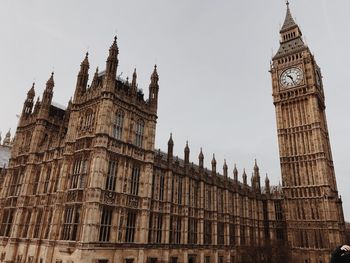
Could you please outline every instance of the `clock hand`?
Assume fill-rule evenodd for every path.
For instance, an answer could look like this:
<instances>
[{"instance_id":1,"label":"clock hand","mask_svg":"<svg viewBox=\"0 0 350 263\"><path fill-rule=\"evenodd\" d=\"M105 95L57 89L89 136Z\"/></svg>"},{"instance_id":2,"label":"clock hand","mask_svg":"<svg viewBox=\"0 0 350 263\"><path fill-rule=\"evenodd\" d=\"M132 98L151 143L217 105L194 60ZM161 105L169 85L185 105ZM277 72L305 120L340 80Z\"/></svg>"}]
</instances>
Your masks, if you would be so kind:
<instances>
[{"instance_id":1,"label":"clock hand","mask_svg":"<svg viewBox=\"0 0 350 263\"><path fill-rule=\"evenodd\" d=\"M289 77L294 83L294 80L292 76L291 75L287 75L287 77Z\"/></svg>"}]
</instances>

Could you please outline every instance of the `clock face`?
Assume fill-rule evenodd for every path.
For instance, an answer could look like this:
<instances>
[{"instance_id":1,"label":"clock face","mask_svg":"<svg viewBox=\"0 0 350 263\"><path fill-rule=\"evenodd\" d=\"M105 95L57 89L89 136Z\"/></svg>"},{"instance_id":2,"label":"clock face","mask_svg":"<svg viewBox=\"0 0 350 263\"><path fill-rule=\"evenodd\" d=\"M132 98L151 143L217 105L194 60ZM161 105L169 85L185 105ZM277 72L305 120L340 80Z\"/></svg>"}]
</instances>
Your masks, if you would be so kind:
<instances>
[{"instance_id":1,"label":"clock face","mask_svg":"<svg viewBox=\"0 0 350 263\"><path fill-rule=\"evenodd\" d=\"M293 67L286 70L281 74L280 81L283 87L287 88L296 86L297 85L301 83L303 79L303 73L301 69L296 67Z\"/></svg>"}]
</instances>

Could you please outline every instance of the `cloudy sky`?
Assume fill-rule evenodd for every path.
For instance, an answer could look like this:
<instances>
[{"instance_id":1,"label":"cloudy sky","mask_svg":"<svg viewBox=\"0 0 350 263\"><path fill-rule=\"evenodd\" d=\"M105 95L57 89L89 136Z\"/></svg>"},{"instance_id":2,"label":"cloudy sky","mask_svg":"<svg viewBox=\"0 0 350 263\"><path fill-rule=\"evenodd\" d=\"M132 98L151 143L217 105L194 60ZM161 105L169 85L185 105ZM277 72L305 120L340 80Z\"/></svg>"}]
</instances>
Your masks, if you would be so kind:
<instances>
[{"instance_id":1,"label":"cloudy sky","mask_svg":"<svg viewBox=\"0 0 350 263\"><path fill-rule=\"evenodd\" d=\"M207 167L214 152L220 168L226 158L232 174L232 167L235 162L241 172L245 167L250 174L256 157L262 174L268 173L273 184L279 184L280 174L274 107L272 103L269 64L273 53L279 47L279 29L285 17L285 0L227 0L215 1L207 0L89 1L54 1L46 0L19 1L3 0L0 7L0 132L6 133L9 128L14 132L18 120L16 114L20 114L27 91L35 80L37 94L41 95L51 71L55 71L54 101L65 106L74 91L79 64L88 50L92 73L98 67L104 69L109 46L117 33L120 52L118 73L124 78L131 75L135 66L138 73L138 84L148 97L149 78L154 64L158 65L160 80L159 109L156 142L156 148L166 149L169 133L173 133L176 155L183 156L183 149L188 139L191 150L191 161L197 163L199 148L203 146ZM350 143L349 101L350 97L350 40L349 33L350 18L348 14L350 4L349 0L291 0L291 10L304 35L304 39L314 53L324 76L328 122L339 190L343 198L346 219L350 220L350 191L346 191L350 182L350 159L349 155Z\"/></svg>"}]
</instances>

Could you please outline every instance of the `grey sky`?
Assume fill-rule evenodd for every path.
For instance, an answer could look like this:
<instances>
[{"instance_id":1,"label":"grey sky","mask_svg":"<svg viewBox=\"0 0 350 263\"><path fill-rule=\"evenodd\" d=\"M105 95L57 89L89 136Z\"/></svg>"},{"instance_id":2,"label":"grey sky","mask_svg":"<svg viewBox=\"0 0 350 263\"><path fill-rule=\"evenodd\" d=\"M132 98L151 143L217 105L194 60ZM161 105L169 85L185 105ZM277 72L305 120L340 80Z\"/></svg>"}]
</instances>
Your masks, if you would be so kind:
<instances>
[{"instance_id":1,"label":"grey sky","mask_svg":"<svg viewBox=\"0 0 350 263\"><path fill-rule=\"evenodd\" d=\"M279 43L279 30L285 15L285 5L283 0L249 0L212 1L208 0L88 1L18 1L4 0L0 6L0 88L0 130L4 134L10 127L14 131L27 91L35 79L37 95L41 95L51 71L55 71L54 101L65 106L74 92L77 72L86 51L90 53L90 76L98 65L102 71L115 32L117 33L120 52L118 74L122 72L122 77L131 76L133 68L137 68L139 85L148 97L149 76L157 62L160 78L159 115L156 138L156 147L166 150L169 133L173 133L176 155L183 156L183 149L188 139L191 151L191 160L197 164L199 149L202 145L207 167L214 152L220 171L225 157L232 175L232 165L236 162L241 174L244 166L250 174L256 157L263 175L267 172L273 184L277 184L280 179L280 172L274 108L272 103L269 64L273 51L277 50ZM291 10L302 31L307 43L315 55L324 77L328 122L339 191L342 196L346 219L350 220L350 191L346 191L350 181L349 149L350 145L349 98L350 55L349 16L350 2L346 0L329 1L323 0L291 0Z\"/></svg>"}]
</instances>

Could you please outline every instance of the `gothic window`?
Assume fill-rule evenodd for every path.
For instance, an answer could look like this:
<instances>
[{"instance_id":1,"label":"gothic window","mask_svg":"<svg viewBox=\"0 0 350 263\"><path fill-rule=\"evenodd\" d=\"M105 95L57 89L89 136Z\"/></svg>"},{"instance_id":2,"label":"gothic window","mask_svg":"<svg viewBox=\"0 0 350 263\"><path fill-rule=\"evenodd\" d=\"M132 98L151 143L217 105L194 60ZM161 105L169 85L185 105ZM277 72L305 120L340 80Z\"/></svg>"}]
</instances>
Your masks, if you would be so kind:
<instances>
[{"instance_id":1,"label":"gothic window","mask_svg":"<svg viewBox=\"0 0 350 263\"><path fill-rule=\"evenodd\" d=\"M159 177L159 198L157 198L161 201L163 200L164 192L164 181L165 183L164 173L162 172L160 172Z\"/></svg>"},{"instance_id":2,"label":"gothic window","mask_svg":"<svg viewBox=\"0 0 350 263\"><path fill-rule=\"evenodd\" d=\"M123 232L124 226L125 216L126 218L124 210L121 210L120 213L119 221L118 232L118 241L121 242L123 241Z\"/></svg>"},{"instance_id":3,"label":"gothic window","mask_svg":"<svg viewBox=\"0 0 350 263\"><path fill-rule=\"evenodd\" d=\"M176 257L172 257L171 256L170 263L178 263L178 258Z\"/></svg>"},{"instance_id":4,"label":"gothic window","mask_svg":"<svg viewBox=\"0 0 350 263\"><path fill-rule=\"evenodd\" d=\"M135 165L134 166L132 170L131 182L130 193L132 195L138 195L139 186L140 168L139 166Z\"/></svg>"},{"instance_id":5,"label":"gothic window","mask_svg":"<svg viewBox=\"0 0 350 263\"><path fill-rule=\"evenodd\" d=\"M212 225L211 221L207 220L204 220L204 244L208 245L212 244Z\"/></svg>"},{"instance_id":6,"label":"gothic window","mask_svg":"<svg viewBox=\"0 0 350 263\"><path fill-rule=\"evenodd\" d=\"M106 242L108 242L110 237L111 223L113 210L111 208L107 207L103 207L102 213L100 226L99 241Z\"/></svg>"},{"instance_id":7,"label":"gothic window","mask_svg":"<svg viewBox=\"0 0 350 263\"><path fill-rule=\"evenodd\" d=\"M125 242L130 243L134 242L134 239L136 227L136 220L137 216L135 211L129 210L127 216L126 232L125 237Z\"/></svg>"},{"instance_id":8,"label":"gothic window","mask_svg":"<svg viewBox=\"0 0 350 263\"><path fill-rule=\"evenodd\" d=\"M72 174L70 184L70 189L81 189L85 187L86 180L87 174L87 159L86 159L79 158L74 161Z\"/></svg>"},{"instance_id":9,"label":"gothic window","mask_svg":"<svg viewBox=\"0 0 350 263\"><path fill-rule=\"evenodd\" d=\"M108 166L108 173L107 175L105 189L111 191L115 191L116 186L117 172L117 162L113 160L110 160Z\"/></svg>"},{"instance_id":10,"label":"gothic window","mask_svg":"<svg viewBox=\"0 0 350 263\"><path fill-rule=\"evenodd\" d=\"M275 203L275 210L276 216L276 220L279 221L283 220L283 213L282 209L281 202L277 201Z\"/></svg>"},{"instance_id":11,"label":"gothic window","mask_svg":"<svg viewBox=\"0 0 350 263\"><path fill-rule=\"evenodd\" d=\"M151 214L150 218L149 233L149 243L155 243L159 244L162 243L162 234L163 220L163 216L160 214Z\"/></svg>"},{"instance_id":12,"label":"gothic window","mask_svg":"<svg viewBox=\"0 0 350 263\"><path fill-rule=\"evenodd\" d=\"M197 219L193 218L189 218L188 227L188 244L197 244Z\"/></svg>"},{"instance_id":13,"label":"gothic window","mask_svg":"<svg viewBox=\"0 0 350 263\"><path fill-rule=\"evenodd\" d=\"M61 239L64 240L77 240L78 228L80 219L81 205L69 205L71 206L66 206L64 214L64 220L61 235Z\"/></svg>"},{"instance_id":14,"label":"gothic window","mask_svg":"<svg viewBox=\"0 0 350 263\"><path fill-rule=\"evenodd\" d=\"M211 263L210 260L210 256L205 256L205 263Z\"/></svg>"},{"instance_id":15,"label":"gothic window","mask_svg":"<svg viewBox=\"0 0 350 263\"><path fill-rule=\"evenodd\" d=\"M115 118L113 126L113 137L119 140L123 139L122 138L123 125L124 119L124 113L122 111L118 111L115 116Z\"/></svg>"},{"instance_id":16,"label":"gothic window","mask_svg":"<svg viewBox=\"0 0 350 263\"><path fill-rule=\"evenodd\" d=\"M218 205L218 211L219 213L223 213L223 206L224 198L224 194L222 189L218 189L217 193L218 193L217 201Z\"/></svg>"},{"instance_id":17,"label":"gothic window","mask_svg":"<svg viewBox=\"0 0 350 263\"><path fill-rule=\"evenodd\" d=\"M85 116L85 123L84 127L86 131L87 130L91 129L93 122L94 116L92 115L94 115L92 110L90 109L86 111Z\"/></svg>"},{"instance_id":18,"label":"gothic window","mask_svg":"<svg viewBox=\"0 0 350 263\"><path fill-rule=\"evenodd\" d=\"M223 256L219 256L218 260L219 258L218 263L224 263L224 257Z\"/></svg>"},{"instance_id":19,"label":"gothic window","mask_svg":"<svg viewBox=\"0 0 350 263\"><path fill-rule=\"evenodd\" d=\"M178 179L178 189L177 202L178 204L182 204L182 193L183 183L183 179L184 178L180 177Z\"/></svg>"},{"instance_id":20,"label":"gothic window","mask_svg":"<svg viewBox=\"0 0 350 263\"><path fill-rule=\"evenodd\" d=\"M21 173L18 169L14 170L14 171L11 178L9 190L8 196L18 196L21 188L22 181L22 177L23 177L22 173L24 169L25 168L21 168Z\"/></svg>"},{"instance_id":21,"label":"gothic window","mask_svg":"<svg viewBox=\"0 0 350 263\"><path fill-rule=\"evenodd\" d=\"M170 243L175 244L180 244L181 242L181 217L177 216L171 216L170 221Z\"/></svg>"},{"instance_id":22,"label":"gothic window","mask_svg":"<svg viewBox=\"0 0 350 263\"><path fill-rule=\"evenodd\" d=\"M14 215L15 210L11 209L5 209L4 211L3 209L3 214L0 231L0 236L4 236L9 237L11 232L12 223Z\"/></svg>"},{"instance_id":23,"label":"gothic window","mask_svg":"<svg viewBox=\"0 0 350 263\"><path fill-rule=\"evenodd\" d=\"M32 212L29 208L26 212L26 214L23 220L23 227L21 235L22 238L26 238L28 234L28 230L30 226L30 223Z\"/></svg>"},{"instance_id":24,"label":"gothic window","mask_svg":"<svg viewBox=\"0 0 350 263\"><path fill-rule=\"evenodd\" d=\"M136 124L135 137L135 145L139 147L142 147L143 142L144 130L144 124L143 120L138 120Z\"/></svg>"},{"instance_id":25,"label":"gothic window","mask_svg":"<svg viewBox=\"0 0 350 263\"><path fill-rule=\"evenodd\" d=\"M240 243L241 245L245 245L246 241L245 236L245 228L244 226L240 226Z\"/></svg>"},{"instance_id":26,"label":"gothic window","mask_svg":"<svg viewBox=\"0 0 350 263\"><path fill-rule=\"evenodd\" d=\"M218 222L217 225L217 244L220 245L224 245L225 242L224 237L225 237L224 232L224 223L222 222Z\"/></svg>"},{"instance_id":27,"label":"gothic window","mask_svg":"<svg viewBox=\"0 0 350 263\"><path fill-rule=\"evenodd\" d=\"M43 193L47 193L50 180L51 174L51 167L50 165L47 169L46 174L44 185Z\"/></svg>"},{"instance_id":28,"label":"gothic window","mask_svg":"<svg viewBox=\"0 0 350 263\"><path fill-rule=\"evenodd\" d=\"M51 228L52 223L53 209L51 208L49 212L49 214L47 218L47 222L45 228L45 230L44 239L48 239L50 230Z\"/></svg>"},{"instance_id":29,"label":"gothic window","mask_svg":"<svg viewBox=\"0 0 350 263\"><path fill-rule=\"evenodd\" d=\"M43 210L44 209L39 208L36 213L36 218L34 227L33 238L40 238L40 230L42 226Z\"/></svg>"},{"instance_id":30,"label":"gothic window","mask_svg":"<svg viewBox=\"0 0 350 263\"><path fill-rule=\"evenodd\" d=\"M34 179L32 193L33 195L37 194L39 186L39 183L41 170L40 168L38 169L37 169Z\"/></svg>"},{"instance_id":31,"label":"gothic window","mask_svg":"<svg viewBox=\"0 0 350 263\"><path fill-rule=\"evenodd\" d=\"M206 203L205 207L207 210L211 210L212 197L210 196L212 195L211 191L210 186L207 185L206 188L206 199L205 197Z\"/></svg>"},{"instance_id":32,"label":"gothic window","mask_svg":"<svg viewBox=\"0 0 350 263\"><path fill-rule=\"evenodd\" d=\"M230 224L229 227L229 237L230 245L235 245L235 226L234 224Z\"/></svg>"}]
</instances>

